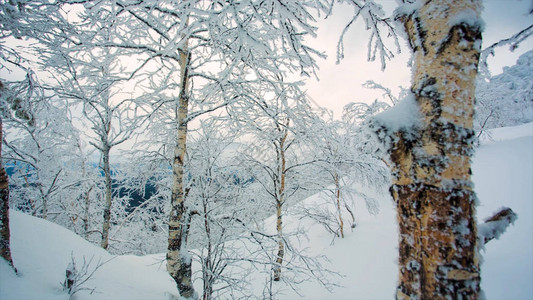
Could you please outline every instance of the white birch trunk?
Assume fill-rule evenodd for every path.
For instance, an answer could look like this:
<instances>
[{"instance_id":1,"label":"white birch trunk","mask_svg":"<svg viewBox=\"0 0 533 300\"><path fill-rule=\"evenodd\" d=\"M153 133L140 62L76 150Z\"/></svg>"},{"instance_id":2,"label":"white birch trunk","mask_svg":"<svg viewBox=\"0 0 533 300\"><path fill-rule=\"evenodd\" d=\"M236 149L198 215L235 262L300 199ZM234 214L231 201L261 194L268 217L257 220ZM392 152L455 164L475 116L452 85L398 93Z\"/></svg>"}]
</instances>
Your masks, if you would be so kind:
<instances>
[{"instance_id":1,"label":"white birch trunk","mask_svg":"<svg viewBox=\"0 0 533 300\"><path fill-rule=\"evenodd\" d=\"M285 127L281 128L281 126L277 124L279 132L283 134L282 135L277 144L275 142L275 146L277 149L277 158L278 168L279 188L277 192L276 207L276 211L277 221L276 225L278 244L278 250L276 262L274 269L274 281L279 281L281 278L281 267L283 263L285 248L283 237L283 232L282 211L285 199L285 189L286 167L286 159L285 155L286 147L285 143L288 135L288 130L289 120L287 120Z\"/></svg>"},{"instance_id":2,"label":"white birch trunk","mask_svg":"<svg viewBox=\"0 0 533 300\"><path fill-rule=\"evenodd\" d=\"M112 183L110 167L110 150L109 146L105 145L102 152L103 158L103 168L105 180L105 194L104 219L102 233L102 240L101 245L103 249L108 249L109 243L110 220L111 216L112 200Z\"/></svg>"},{"instance_id":3,"label":"white birch trunk","mask_svg":"<svg viewBox=\"0 0 533 300\"><path fill-rule=\"evenodd\" d=\"M398 140L391 150L392 167L394 176L391 194L397 203L398 219L400 235L399 282L396 295L398 299L478 299L480 291L479 252L475 211L475 197L470 172L470 159L472 155L474 137L473 122L475 82L481 42L480 0L434 1L426 0L421 7L408 15L400 16L405 26L414 55L413 93L421 116L421 125L416 131L397 132Z\"/></svg>"},{"instance_id":4,"label":"white birch trunk","mask_svg":"<svg viewBox=\"0 0 533 300\"><path fill-rule=\"evenodd\" d=\"M173 181L171 199L171 210L169 222L169 232L167 256L167 270L176 283L181 296L187 298L197 297L192 284L192 278L191 259L187 249L188 228L190 219L185 205L184 182L184 165L187 146L188 119L189 73L190 54L186 44L184 48L180 53L181 82L176 119L178 127L177 130L177 139L174 151L174 155L172 167L173 171Z\"/></svg>"}]
</instances>

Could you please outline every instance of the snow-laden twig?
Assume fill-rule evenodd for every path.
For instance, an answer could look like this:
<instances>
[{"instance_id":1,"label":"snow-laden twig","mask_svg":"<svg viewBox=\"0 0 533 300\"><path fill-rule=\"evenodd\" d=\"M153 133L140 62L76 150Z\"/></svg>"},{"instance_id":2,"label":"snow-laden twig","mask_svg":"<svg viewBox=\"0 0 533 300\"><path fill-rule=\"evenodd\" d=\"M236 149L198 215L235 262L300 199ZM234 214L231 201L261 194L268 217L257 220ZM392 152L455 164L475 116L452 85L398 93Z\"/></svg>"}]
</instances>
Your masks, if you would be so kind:
<instances>
[{"instance_id":1,"label":"snow-laden twig","mask_svg":"<svg viewBox=\"0 0 533 300\"><path fill-rule=\"evenodd\" d=\"M489 46L482 51L480 57L480 73L484 74L488 77L490 76L490 72L488 70L488 65L487 60L490 55L495 56L495 49L502 46L509 45L509 50L513 51L519 47L519 44L529 37L533 35L533 25L531 25L510 37L499 41Z\"/></svg>"},{"instance_id":2,"label":"snow-laden twig","mask_svg":"<svg viewBox=\"0 0 533 300\"><path fill-rule=\"evenodd\" d=\"M358 19L363 19L366 30L370 32L368 47L368 61L375 61L378 55L381 63L382 70L385 69L387 60L391 60L394 56L394 52L386 41L391 39L397 54L401 52L398 35L393 19L388 17L384 17L385 13L381 5L371 0L357 1L359 0L339 0L340 3L346 2L354 8L354 13L352 18L345 26L341 33L337 43L336 60L337 65L344 57L344 38L347 32L350 28Z\"/></svg>"},{"instance_id":3,"label":"snow-laden twig","mask_svg":"<svg viewBox=\"0 0 533 300\"><path fill-rule=\"evenodd\" d=\"M479 225L478 228L479 235L482 240L484 244L495 238L498 239L506 230L509 225L514 223L518 217L516 213L510 208L503 207L496 213L491 217L485 220L485 222Z\"/></svg>"}]
</instances>

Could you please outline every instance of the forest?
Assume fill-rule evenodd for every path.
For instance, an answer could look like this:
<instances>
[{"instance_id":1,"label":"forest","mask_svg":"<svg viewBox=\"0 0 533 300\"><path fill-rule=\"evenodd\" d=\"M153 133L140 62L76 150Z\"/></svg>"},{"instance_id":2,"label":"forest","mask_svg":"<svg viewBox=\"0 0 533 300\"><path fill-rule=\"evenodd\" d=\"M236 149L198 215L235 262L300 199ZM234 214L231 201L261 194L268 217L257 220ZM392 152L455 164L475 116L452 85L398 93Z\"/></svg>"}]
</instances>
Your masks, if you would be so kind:
<instances>
[{"instance_id":1,"label":"forest","mask_svg":"<svg viewBox=\"0 0 533 300\"><path fill-rule=\"evenodd\" d=\"M390 15L377 0L232 1L68 0L2 0L0 10L0 198L0 254L14 274L18 274L16 255L10 247L10 214L21 220L19 212L57 224L114 257L161 257L161 267L176 289L167 299L279 299L280 285L296 292L302 283L312 281L325 290L336 290L343 274L327 265L330 258L319 251L307 251L300 246L318 228L328 237L322 240L333 247L359 230L360 216L398 220L395 270L398 282L388 293L398 299L478 298L484 294L481 290L480 251L491 240L499 237L517 218L514 207L502 208L483 222L476 219L478 201L470 164L476 150L492 138L498 128L533 123L533 49L521 55L516 64L493 76L488 70L488 59L498 47L517 48L533 36L533 24L489 46L482 47L482 1L401 1ZM318 33L320 20L335 17L334 8L341 5L353 10L353 17L336 36L336 60L340 64L349 53L345 45L355 31L367 34L366 57L387 72L387 64L402 51L410 52L411 86L395 91L369 78L364 87L382 93L381 99L347 103L340 118L306 94L305 81L318 78L319 64L327 55L308 43ZM93 299L87 282L114 258L98 263L70 252L68 265L57 266L65 273L62 294L68 298Z\"/></svg>"}]
</instances>

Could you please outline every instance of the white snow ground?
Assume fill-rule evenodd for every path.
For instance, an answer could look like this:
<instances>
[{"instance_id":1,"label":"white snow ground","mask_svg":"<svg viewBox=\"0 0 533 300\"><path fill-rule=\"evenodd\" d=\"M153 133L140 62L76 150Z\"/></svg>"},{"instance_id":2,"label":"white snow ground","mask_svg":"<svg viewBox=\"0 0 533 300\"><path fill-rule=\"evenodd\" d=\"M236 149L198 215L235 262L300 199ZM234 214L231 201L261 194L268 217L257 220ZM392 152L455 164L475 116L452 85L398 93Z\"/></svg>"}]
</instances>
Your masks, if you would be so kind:
<instances>
[{"instance_id":1,"label":"white snow ground","mask_svg":"<svg viewBox=\"0 0 533 300\"><path fill-rule=\"evenodd\" d=\"M97 270L92 279L84 286L95 290L85 290L76 294L76 299L168 299L177 292L172 280L165 271L164 254L144 256L113 256L60 226L11 210L12 249L14 262L20 275L12 273L4 260L0 260L0 299L68 299L68 295L62 291L61 284L64 280L65 270L73 254L80 268L83 261L93 259L92 263L110 260ZM518 219L499 240L494 240L487 244L482 267L482 287L488 299L533 299L533 122L522 126L493 130L491 141L485 141L477 151L473 163L474 180L479 201L478 216L480 222L502 206L511 207L518 215ZM396 282L397 231L394 208L388 196L384 196L381 202L381 212L375 216L369 215L361 202L356 211L358 226L343 239L338 239L331 245L332 236L317 224L307 230L309 238L303 246L311 247L312 252L327 255L332 263L328 268L342 273L344 277L336 279L343 287L335 289L332 293L325 291L318 284L310 282L301 285L301 296L287 289L278 299L393 299ZM297 226L296 218L288 216L285 220L288 228ZM307 206L317 201L317 195L305 200ZM260 298L263 282L258 282L255 288ZM195 288L200 289L202 284L198 281Z\"/></svg>"}]
</instances>

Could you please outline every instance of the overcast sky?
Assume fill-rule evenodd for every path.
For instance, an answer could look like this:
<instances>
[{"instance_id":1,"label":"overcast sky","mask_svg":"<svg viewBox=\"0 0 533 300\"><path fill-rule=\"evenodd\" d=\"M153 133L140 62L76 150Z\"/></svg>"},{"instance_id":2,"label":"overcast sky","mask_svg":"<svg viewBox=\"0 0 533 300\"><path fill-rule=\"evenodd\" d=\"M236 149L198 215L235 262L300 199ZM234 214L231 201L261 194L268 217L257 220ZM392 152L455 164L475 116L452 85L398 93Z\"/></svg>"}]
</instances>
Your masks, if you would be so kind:
<instances>
[{"instance_id":1,"label":"overcast sky","mask_svg":"<svg viewBox=\"0 0 533 300\"><path fill-rule=\"evenodd\" d=\"M411 54L404 41L402 41L402 53L398 55L391 61L387 63L387 68L382 72L380 62L366 62L368 35L361 20L355 24L345 37L345 58L338 66L335 62L337 42L342 29L353 14L353 9L347 6L342 7L338 6L328 19L320 21L318 36L311 44L316 48L326 52L328 59L319 61L320 70L318 74L320 80L308 79L305 88L310 96L320 105L331 109L334 113L336 118L340 118L343 106L351 102L371 102L382 94L362 87L363 83L368 80L373 80L398 92L398 86L409 87L411 75L408 63ZM482 16L486 24L483 36L483 43L484 47L515 34L533 23L533 15L527 13L533 5L533 0L484 0L485 9ZM501 73L503 67L513 65L521 54L533 49L533 37L529 37L512 54L506 46L498 50L495 57L489 59L489 68L493 75ZM396 0L381 0L386 11L391 12L396 6Z\"/></svg>"}]
</instances>

